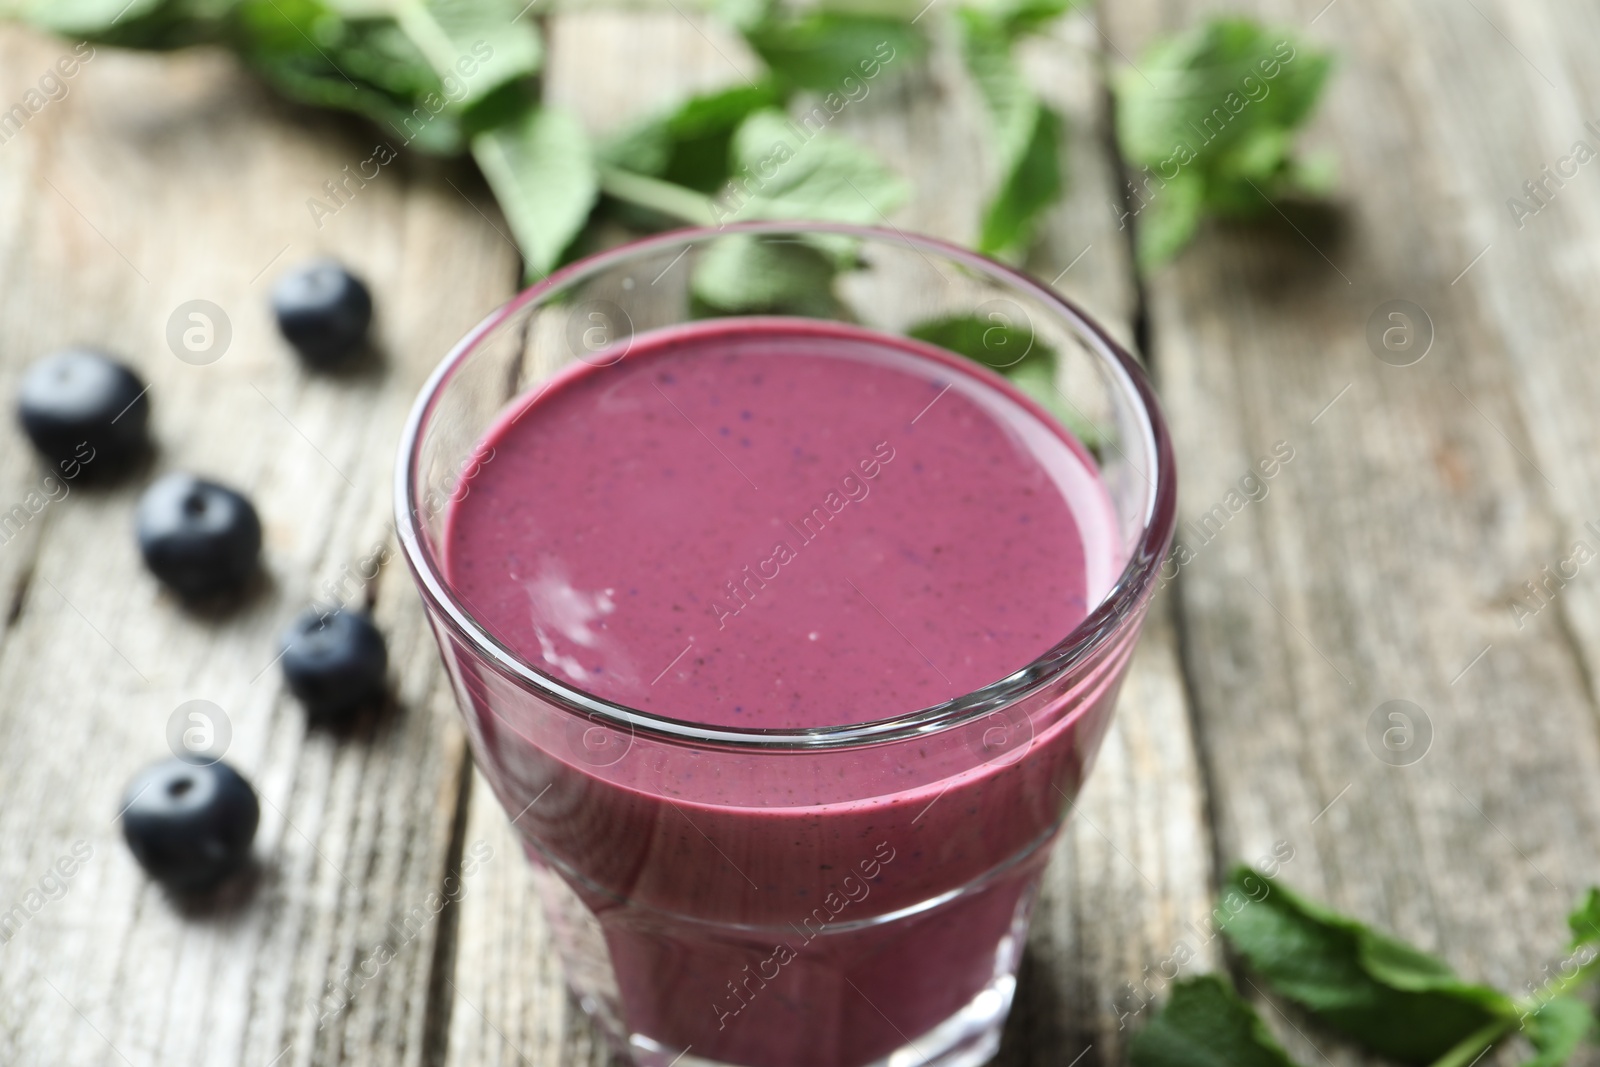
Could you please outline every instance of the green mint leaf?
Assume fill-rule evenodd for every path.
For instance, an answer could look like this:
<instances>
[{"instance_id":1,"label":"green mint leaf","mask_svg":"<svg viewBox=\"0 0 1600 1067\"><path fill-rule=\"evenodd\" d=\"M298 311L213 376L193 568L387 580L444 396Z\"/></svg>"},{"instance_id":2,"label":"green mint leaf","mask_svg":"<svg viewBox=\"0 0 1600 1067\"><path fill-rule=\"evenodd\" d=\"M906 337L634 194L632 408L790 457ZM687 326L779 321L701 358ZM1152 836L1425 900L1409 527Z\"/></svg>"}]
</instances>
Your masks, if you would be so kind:
<instances>
[{"instance_id":1,"label":"green mint leaf","mask_svg":"<svg viewBox=\"0 0 1600 1067\"><path fill-rule=\"evenodd\" d=\"M1197 230L1205 209L1205 183L1197 176L1181 176L1168 183L1159 196L1149 203L1138 215L1136 234L1137 255L1141 264L1149 270L1172 257L1190 241Z\"/></svg>"},{"instance_id":2,"label":"green mint leaf","mask_svg":"<svg viewBox=\"0 0 1600 1067\"><path fill-rule=\"evenodd\" d=\"M1061 146L1061 120L1050 108L1039 106L1036 112L1033 130L1022 155L1018 158L985 211L980 231L979 250L997 256L1020 256L1031 246L1038 226L1043 216L1058 199L1064 187L1060 166Z\"/></svg>"},{"instance_id":3,"label":"green mint leaf","mask_svg":"<svg viewBox=\"0 0 1600 1067\"><path fill-rule=\"evenodd\" d=\"M834 258L814 245L795 240L785 241L745 234L733 234L715 241L696 265L690 289L701 310L713 314L785 314L832 318L840 309L831 287L838 266Z\"/></svg>"},{"instance_id":4,"label":"green mint leaf","mask_svg":"<svg viewBox=\"0 0 1600 1067\"><path fill-rule=\"evenodd\" d=\"M120 23L136 24L158 14L171 16L176 5L169 0L44 0L35 0L25 8L25 18L34 25L60 33L104 42Z\"/></svg>"},{"instance_id":5,"label":"green mint leaf","mask_svg":"<svg viewBox=\"0 0 1600 1067\"><path fill-rule=\"evenodd\" d=\"M744 29L745 38L784 87L825 93L824 105L833 111L835 97L839 108L862 90L864 83L876 78L886 66L903 64L922 53L925 41L915 26L898 18L823 10L817 10L794 16L774 15Z\"/></svg>"},{"instance_id":6,"label":"green mint leaf","mask_svg":"<svg viewBox=\"0 0 1600 1067\"><path fill-rule=\"evenodd\" d=\"M36 0L25 8L25 20L38 27L65 36L121 47L167 50L220 39L225 19L235 0L106 0Z\"/></svg>"},{"instance_id":7,"label":"green mint leaf","mask_svg":"<svg viewBox=\"0 0 1600 1067\"><path fill-rule=\"evenodd\" d=\"M1129 1057L1133 1067L1296 1067L1251 1006L1237 996L1220 976L1207 975L1174 983L1166 1007L1129 1042Z\"/></svg>"},{"instance_id":8,"label":"green mint leaf","mask_svg":"<svg viewBox=\"0 0 1600 1067\"><path fill-rule=\"evenodd\" d=\"M1600 888L1591 887L1575 909L1568 915L1568 923L1573 935L1570 947L1575 949L1584 945L1600 941Z\"/></svg>"},{"instance_id":9,"label":"green mint leaf","mask_svg":"<svg viewBox=\"0 0 1600 1067\"><path fill-rule=\"evenodd\" d=\"M1083 415L1061 392L1056 382L1053 360L1048 363L1041 361L1028 361L1004 373L1018 389L1038 404L1065 426L1097 460L1101 457L1107 440L1106 435Z\"/></svg>"},{"instance_id":10,"label":"green mint leaf","mask_svg":"<svg viewBox=\"0 0 1600 1067\"><path fill-rule=\"evenodd\" d=\"M1005 315L996 312L983 319L973 315L958 315L923 321L909 328L908 335L978 362L1004 374L1026 365L1038 365L1053 372L1056 357L1052 348L1037 341L1031 330L1011 323Z\"/></svg>"},{"instance_id":11,"label":"green mint leaf","mask_svg":"<svg viewBox=\"0 0 1600 1067\"><path fill-rule=\"evenodd\" d=\"M176 7L170 0L35 0L26 9L26 18L35 25L81 36L94 36L101 39L121 21L137 21L148 17L155 11Z\"/></svg>"},{"instance_id":12,"label":"green mint leaf","mask_svg":"<svg viewBox=\"0 0 1600 1067\"><path fill-rule=\"evenodd\" d=\"M1064 186L1060 167L1061 118L1041 104L1024 79L1010 52L1013 32L1006 22L984 9L968 7L957 10L963 58L990 115L1001 181L985 210L980 229L979 250L992 255L1013 256L1024 253L1031 244L1040 218L1058 199Z\"/></svg>"},{"instance_id":13,"label":"green mint leaf","mask_svg":"<svg viewBox=\"0 0 1600 1067\"><path fill-rule=\"evenodd\" d=\"M1304 120L1317 99L1330 68L1330 56L1311 49L1286 32L1276 31L1247 18L1212 18L1191 31L1156 42L1145 54L1136 68L1116 71L1118 139L1131 162L1154 165L1171 155L1176 144L1187 142L1205 169L1242 138L1263 128L1291 129Z\"/></svg>"},{"instance_id":14,"label":"green mint leaf","mask_svg":"<svg viewBox=\"0 0 1600 1067\"><path fill-rule=\"evenodd\" d=\"M713 225L745 219L811 219L861 223L877 222L909 195L905 183L866 150L844 138L806 126L773 108L748 113L729 139L727 176L715 187L707 204ZM834 313L838 305L832 290L833 274L854 264L854 241L819 236L797 243L735 235L715 243L693 273L693 295L705 308L718 312L776 312L820 316ZM605 181L608 193L680 216L688 214L688 204L679 209L664 194L681 187L613 172ZM722 116L737 110L725 97L702 113Z\"/></svg>"},{"instance_id":15,"label":"green mint leaf","mask_svg":"<svg viewBox=\"0 0 1600 1067\"><path fill-rule=\"evenodd\" d=\"M1412 947L1308 901L1278 883L1245 867L1235 868L1225 888L1224 900L1240 903L1222 929L1234 949L1277 992L1374 1051L1404 1063L1428 1064L1476 1034L1517 1017L1517 1006L1498 990L1461 981L1447 964Z\"/></svg>"},{"instance_id":16,"label":"green mint leaf","mask_svg":"<svg viewBox=\"0 0 1600 1067\"><path fill-rule=\"evenodd\" d=\"M1039 32L1047 25L1066 14L1076 6L1076 0L1010 0L999 5L1001 9L1000 14L1009 34L1015 37Z\"/></svg>"},{"instance_id":17,"label":"green mint leaf","mask_svg":"<svg viewBox=\"0 0 1600 1067\"><path fill-rule=\"evenodd\" d=\"M1005 376L1022 392L1064 425L1093 453L1098 455L1105 442L1104 436L1060 391L1056 383L1057 354L1051 347L1038 341L1031 330L1011 324L1003 314L991 313L986 320L972 315L950 316L921 322L908 329L908 335L986 365Z\"/></svg>"},{"instance_id":18,"label":"green mint leaf","mask_svg":"<svg viewBox=\"0 0 1600 1067\"><path fill-rule=\"evenodd\" d=\"M1320 195L1330 188L1332 171L1325 158L1312 165L1299 162L1292 149L1296 132L1313 110L1333 65L1329 53L1314 50L1287 32L1267 28L1248 18L1215 17L1190 31L1155 43L1136 65L1113 75L1118 145L1133 172L1132 212L1144 226L1146 211L1164 211L1165 217L1154 221L1164 231L1140 257L1150 267L1176 252L1202 213L1253 217L1272 213L1271 201L1293 195ZM1200 214L1190 207L1156 208L1175 191L1192 200L1197 181L1200 192Z\"/></svg>"},{"instance_id":19,"label":"green mint leaf","mask_svg":"<svg viewBox=\"0 0 1600 1067\"><path fill-rule=\"evenodd\" d=\"M770 17L774 0L711 0L708 6L712 13L740 31L745 31L757 26Z\"/></svg>"},{"instance_id":20,"label":"green mint leaf","mask_svg":"<svg viewBox=\"0 0 1600 1067\"><path fill-rule=\"evenodd\" d=\"M695 96L665 113L650 117L604 142L598 154L605 163L639 174L655 177L707 194L714 193L729 177L732 135L746 118L758 111L775 108L782 102L777 89L769 81L751 86L743 85Z\"/></svg>"},{"instance_id":21,"label":"green mint leaf","mask_svg":"<svg viewBox=\"0 0 1600 1067\"><path fill-rule=\"evenodd\" d=\"M1290 172L1285 180L1292 187L1311 197L1326 197L1333 192L1337 183L1338 166L1336 154L1330 149L1322 149L1291 158L1289 162Z\"/></svg>"},{"instance_id":22,"label":"green mint leaf","mask_svg":"<svg viewBox=\"0 0 1600 1067\"><path fill-rule=\"evenodd\" d=\"M1564 996L1547 1001L1525 1020L1525 1034L1538 1055L1526 1062L1523 1067L1560 1067L1565 1064L1595 1027L1596 1019L1588 1005L1574 997Z\"/></svg>"},{"instance_id":23,"label":"green mint leaf","mask_svg":"<svg viewBox=\"0 0 1600 1067\"><path fill-rule=\"evenodd\" d=\"M969 8L981 12L1002 28L1007 37L1013 39L1039 31L1074 8L1077 0L971 0Z\"/></svg>"},{"instance_id":24,"label":"green mint leaf","mask_svg":"<svg viewBox=\"0 0 1600 1067\"><path fill-rule=\"evenodd\" d=\"M512 0L396 0L392 6L399 25L430 63L449 101L463 110L472 108L506 85L534 76L540 70L543 59L542 41L536 27L525 18L517 18L525 6Z\"/></svg>"},{"instance_id":25,"label":"green mint leaf","mask_svg":"<svg viewBox=\"0 0 1600 1067\"><path fill-rule=\"evenodd\" d=\"M965 7L956 11L963 60L980 93L991 120L990 135L996 147L1002 172L1008 172L1025 152L1035 126L1039 103L1011 55L1011 39L1001 22L980 9Z\"/></svg>"},{"instance_id":26,"label":"green mint leaf","mask_svg":"<svg viewBox=\"0 0 1600 1067\"><path fill-rule=\"evenodd\" d=\"M344 19L331 5L318 0L243 0L232 11L227 31L234 46L246 63L283 95L296 102L356 112L379 124L396 143L438 154L454 154L466 148L462 130L439 79L426 58L391 19Z\"/></svg>"},{"instance_id":27,"label":"green mint leaf","mask_svg":"<svg viewBox=\"0 0 1600 1067\"><path fill-rule=\"evenodd\" d=\"M476 135L471 142L472 153L495 195L531 270L543 274L555 266L587 221L599 192L599 179L589 140L578 118L563 109L530 107L521 119Z\"/></svg>"},{"instance_id":28,"label":"green mint leaf","mask_svg":"<svg viewBox=\"0 0 1600 1067\"><path fill-rule=\"evenodd\" d=\"M747 219L808 219L875 224L909 195L906 184L865 149L844 138L805 125L772 108L751 113L736 129L730 143L730 176L710 206L716 223ZM836 314L839 307L831 285L837 272L855 265L855 241L819 236L796 241L733 235L716 242L696 267L692 285L694 297L708 309L721 312L770 312L820 316Z\"/></svg>"},{"instance_id":29,"label":"green mint leaf","mask_svg":"<svg viewBox=\"0 0 1600 1067\"><path fill-rule=\"evenodd\" d=\"M734 133L731 150L731 177L713 203L718 222L753 219L806 219L858 223L877 223L910 195L906 183L867 150L844 138L824 131L818 132L775 109L753 112Z\"/></svg>"}]
</instances>

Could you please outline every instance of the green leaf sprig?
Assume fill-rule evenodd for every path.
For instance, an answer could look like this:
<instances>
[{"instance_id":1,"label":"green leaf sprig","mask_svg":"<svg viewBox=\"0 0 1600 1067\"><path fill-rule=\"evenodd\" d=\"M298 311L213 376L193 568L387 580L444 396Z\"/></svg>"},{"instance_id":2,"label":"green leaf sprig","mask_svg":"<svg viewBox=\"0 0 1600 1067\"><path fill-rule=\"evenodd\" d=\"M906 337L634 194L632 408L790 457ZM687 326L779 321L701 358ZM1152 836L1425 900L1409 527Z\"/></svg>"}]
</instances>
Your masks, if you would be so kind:
<instances>
[{"instance_id":1,"label":"green leaf sprig","mask_svg":"<svg viewBox=\"0 0 1600 1067\"><path fill-rule=\"evenodd\" d=\"M989 367L1009 379L1018 390L1038 404L1064 425L1097 457L1105 444L1107 436L1062 393L1056 383L1058 353L1036 337L1029 327L1012 322L1003 312L991 311L985 319L973 314L954 315L925 321L908 328L908 335L964 356Z\"/></svg>"},{"instance_id":2,"label":"green leaf sprig","mask_svg":"<svg viewBox=\"0 0 1600 1067\"><path fill-rule=\"evenodd\" d=\"M1061 168L1063 118L1040 100L1024 78L1012 52L1017 40L1040 29L1072 8L1074 0L984 0L963 5L956 13L964 62L979 91L990 116L992 138L998 155L1000 182L984 210L978 243L979 251L1005 258L1017 259L1031 247L1041 218L1059 199L1065 186Z\"/></svg>"},{"instance_id":3,"label":"green leaf sprig","mask_svg":"<svg viewBox=\"0 0 1600 1067\"><path fill-rule=\"evenodd\" d=\"M1147 270L1171 258L1192 238L1202 218L1209 215L1249 218L1273 213L1273 202L1293 196L1323 196L1332 185L1333 169L1328 157L1299 158L1294 151L1294 135L1311 114L1332 68L1331 56L1281 32L1244 18L1216 17L1187 32L1154 43L1135 67L1118 70L1112 79L1117 143L1130 171L1128 209L1121 221L1134 220L1139 261Z\"/></svg>"},{"instance_id":4,"label":"green leaf sprig","mask_svg":"<svg viewBox=\"0 0 1600 1067\"><path fill-rule=\"evenodd\" d=\"M1134 1067L1296 1067L1254 1010L1222 977L1212 974L1175 982L1164 1010L1139 1031L1131 1043L1129 1055Z\"/></svg>"},{"instance_id":5,"label":"green leaf sprig","mask_svg":"<svg viewBox=\"0 0 1600 1067\"><path fill-rule=\"evenodd\" d=\"M1369 1051L1399 1063L1435 1067L1468 1067L1505 1039L1521 1032L1537 1053L1524 1067L1557 1067L1566 1063L1597 1024L1590 1004L1576 995L1600 974L1600 889L1592 889L1570 916L1573 955L1544 987L1519 1000L1491 987L1462 981L1446 963L1405 943L1305 899L1274 880L1242 866L1231 874L1227 890L1243 894L1252 902L1228 919L1222 930L1231 947L1263 986L1306 1011L1315 1021ZM1208 1067L1225 1064L1294 1066L1254 1011L1221 976L1210 975L1175 983L1165 1009L1132 1040L1129 1054L1134 1067Z\"/></svg>"},{"instance_id":6,"label":"green leaf sprig","mask_svg":"<svg viewBox=\"0 0 1600 1067\"><path fill-rule=\"evenodd\" d=\"M708 227L744 220L809 220L877 224L910 196L908 184L870 152L832 129L837 116L869 95L925 51L925 42L916 27L898 15L823 6L796 15L759 0L740 0L732 18L768 70L759 83L696 95L666 112L643 120L600 146L601 187L632 223L648 226L674 220ZM832 315L840 307L832 292L835 275L856 265L853 244L832 239L780 242L734 234L715 243L694 272L691 291L701 310L710 313L780 312L811 315Z\"/></svg>"},{"instance_id":7,"label":"green leaf sprig","mask_svg":"<svg viewBox=\"0 0 1600 1067\"><path fill-rule=\"evenodd\" d=\"M360 114L376 124L390 145L442 156L473 152L502 207L529 264L536 271L548 270L585 222L598 193L585 137L572 118L539 106L537 80L543 61L542 35L514 0L133 0L35 0L26 17L34 25L99 44L146 49L171 49L206 43L229 47L261 78L290 101Z\"/></svg>"},{"instance_id":8,"label":"green leaf sprig","mask_svg":"<svg viewBox=\"0 0 1600 1067\"><path fill-rule=\"evenodd\" d=\"M168 50L206 43L226 46L291 101L362 114L381 129L390 159L397 145L439 155L471 155L502 208L531 276L538 278L585 247L584 234L603 215L643 229L764 219L878 223L908 198L909 186L877 157L833 128L836 117L915 61L927 47L917 23L927 6L898 0L825 0L797 12L776 0L701 0L740 32L766 68L757 81L694 96L596 144L574 115L541 99L544 40L521 0L31 0L30 22L93 43ZM1291 154L1291 131L1308 115L1329 70L1328 57L1243 19L1218 19L1152 48L1140 69L1116 77L1118 138L1128 162L1145 169L1137 223L1140 258L1148 265L1174 253L1208 211L1248 215L1288 192L1316 187L1315 172ZM1071 10L1075 0L962 0L952 13L961 53L987 113L1000 176L980 219L978 248L1013 261L1027 254L1044 216L1063 194L1063 120L1028 85L1013 54L1017 44ZM689 293L701 313L838 314L835 279L857 265L856 243L833 236L778 240L733 233L713 243L693 269ZM996 368L1074 431L1092 451L1105 442L1055 388L1056 354L1042 346L1015 362L997 365L993 357L1021 349L1008 324L960 316L922 324L926 339Z\"/></svg>"},{"instance_id":9,"label":"green leaf sprig","mask_svg":"<svg viewBox=\"0 0 1600 1067\"><path fill-rule=\"evenodd\" d=\"M295 102L355 112L376 123L390 141L436 155L472 154L502 208L532 274L544 274L570 252L596 207L611 207L635 225L716 224L736 219L779 218L872 222L904 201L908 191L873 155L829 129L835 117L920 56L927 46L910 5L832 1L797 12L771 0L713 0L712 10L736 27L767 69L757 82L692 97L596 147L573 117L540 101L543 42L537 24L515 0L34 0L27 17L33 24L97 43L144 49L171 49L209 42L230 48L275 89ZM1061 195L1060 119L1029 90L1010 55L1013 43L1068 10L1072 0L969 0L958 12L965 56L991 116L1002 179L981 220L980 248L1007 257L1026 250L1041 215ZM818 280L808 253L758 256L778 271L757 284L767 304L785 295L816 305L795 287ZM780 144L787 147L779 185L751 178ZM722 303L736 308L760 300L739 298L723 290ZM843 266L849 261L836 247L832 259Z\"/></svg>"},{"instance_id":10,"label":"green leaf sprig","mask_svg":"<svg viewBox=\"0 0 1600 1067\"><path fill-rule=\"evenodd\" d=\"M921 34L906 18L828 8L790 15L769 0L726 0L720 5L769 68L761 82L694 98L610 144L594 147L576 117L539 99L544 47L538 27L513 0L88 0L34 0L27 19L40 27L97 43L143 49L172 49L205 43L225 45L279 92L295 102L355 112L373 121L390 141L436 155L471 153L499 202L532 274L541 276L569 254L603 196L632 208L635 220L713 225L731 218L872 219L904 200L904 187L867 152L824 128L891 64L906 65L923 47ZM763 182L752 192L748 175L786 139L790 158L777 183ZM817 96L815 107L778 132L774 118L801 92Z\"/></svg>"}]
</instances>

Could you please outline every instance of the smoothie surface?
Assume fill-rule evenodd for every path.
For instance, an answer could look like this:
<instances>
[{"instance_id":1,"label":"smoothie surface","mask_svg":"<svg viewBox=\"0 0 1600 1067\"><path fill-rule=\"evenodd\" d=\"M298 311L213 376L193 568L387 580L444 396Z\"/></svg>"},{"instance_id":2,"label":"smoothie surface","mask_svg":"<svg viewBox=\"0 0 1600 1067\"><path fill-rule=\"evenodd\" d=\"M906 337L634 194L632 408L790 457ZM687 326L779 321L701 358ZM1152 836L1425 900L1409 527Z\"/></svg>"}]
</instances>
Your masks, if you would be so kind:
<instances>
[{"instance_id":1,"label":"smoothie surface","mask_svg":"<svg viewBox=\"0 0 1600 1067\"><path fill-rule=\"evenodd\" d=\"M957 357L940 358L913 342L838 324L789 319L724 319L641 335L609 366L580 364L516 400L484 437L483 458L447 516L442 556L457 597L494 638L543 672L602 698L665 717L736 728L805 728L867 722L914 711L988 685L1023 667L1065 637L1114 582L1115 536L1109 501L1082 448Z\"/></svg>"}]
</instances>

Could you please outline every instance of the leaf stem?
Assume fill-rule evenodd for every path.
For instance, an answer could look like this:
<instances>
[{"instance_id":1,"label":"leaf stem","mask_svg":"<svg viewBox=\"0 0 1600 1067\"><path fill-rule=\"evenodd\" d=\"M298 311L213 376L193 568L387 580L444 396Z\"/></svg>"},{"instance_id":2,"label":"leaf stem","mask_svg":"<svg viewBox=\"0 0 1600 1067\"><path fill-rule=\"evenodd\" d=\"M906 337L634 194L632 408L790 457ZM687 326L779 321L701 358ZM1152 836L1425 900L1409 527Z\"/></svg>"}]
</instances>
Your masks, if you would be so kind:
<instances>
[{"instance_id":1,"label":"leaf stem","mask_svg":"<svg viewBox=\"0 0 1600 1067\"><path fill-rule=\"evenodd\" d=\"M1542 992L1515 1002L1516 1015L1499 1017L1470 1035L1433 1063L1429 1067L1470 1067L1485 1051L1515 1029L1523 1028L1528 1017L1542 1010L1546 1004L1570 993L1593 980L1600 971L1600 955L1574 970L1573 974L1556 977Z\"/></svg>"},{"instance_id":2,"label":"leaf stem","mask_svg":"<svg viewBox=\"0 0 1600 1067\"><path fill-rule=\"evenodd\" d=\"M451 72L458 58L454 44L424 4L418 0L400 0L392 5L392 15L405 34L422 52L436 72L443 76Z\"/></svg>"},{"instance_id":3,"label":"leaf stem","mask_svg":"<svg viewBox=\"0 0 1600 1067\"><path fill-rule=\"evenodd\" d=\"M1487 1024L1464 1039L1431 1064L1430 1067L1469 1067L1487 1050L1508 1033L1518 1022L1517 1017L1500 1017Z\"/></svg>"},{"instance_id":4,"label":"leaf stem","mask_svg":"<svg viewBox=\"0 0 1600 1067\"><path fill-rule=\"evenodd\" d=\"M698 226L715 227L719 221L713 211L710 199L685 187L602 164L599 169L600 188L608 195Z\"/></svg>"}]
</instances>

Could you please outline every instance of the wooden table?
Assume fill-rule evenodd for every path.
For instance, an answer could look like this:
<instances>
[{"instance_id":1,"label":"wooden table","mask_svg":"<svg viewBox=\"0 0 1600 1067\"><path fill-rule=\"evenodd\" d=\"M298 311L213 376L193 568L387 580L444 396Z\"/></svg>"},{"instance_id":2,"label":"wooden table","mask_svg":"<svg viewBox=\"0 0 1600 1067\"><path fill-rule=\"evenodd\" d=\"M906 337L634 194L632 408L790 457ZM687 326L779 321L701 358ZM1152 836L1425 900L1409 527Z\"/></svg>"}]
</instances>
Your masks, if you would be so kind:
<instances>
[{"instance_id":1,"label":"wooden table","mask_svg":"<svg viewBox=\"0 0 1600 1067\"><path fill-rule=\"evenodd\" d=\"M1519 991L1559 955L1567 906L1600 872L1600 762L1594 684L1600 673L1600 564L1589 565L1532 616L1514 607L1600 518L1600 200L1583 172L1519 227L1505 204L1600 118L1600 9L1572 0L1412 0L1244 4L1339 51L1340 71L1308 139L1343 161L1337 226L1210 227L1174 265L1135 279L1110 144L1104 72L1214 5L1128 0L1065 20L1027 54L1037 85L1070 119L1070 191L1030 264L1139 347L1154 370L1178 442L1184 522L1199 522L1278 441L1294 452L1265 497L1230 516L1160 595L1113 728L1049 872L1002 1061L1046 1065L1120 1064L1140 1000L1128 994L1206 920L1220 870L1287 843L1291 883L1443 954L1464 973ZM0 396L34 357L77 340L124 352L151 383L158 468L193 467L249 489L265 518L269 583L237 612L200 618L174 606L138 563L130 527L137 484L49 501L0 546L0 911L22 903L77 841L93 855L0 946L0 1063L174 1065L599 1063L609 1055L566 994L507 821L473 771L411 580L394 555L364 591L390 638L399 708L346 738L308 730L272 664L275 632L332 579L391 542L388 480L402 417L430 367L467 327L513 291L518 263L491 202L469 169L406 158L318 226L305 201L372 151L365 126L278 105L222 55L133 56L102 49L27 126L0 146ZM253 891L183 915L132 864L113 819L122 782L166 749L168 716L197 697L223 707L233 730L229 758L255 781L264 802ZM755 65L717 26L663 11L551 14L549 92L600 128ZM971 241L988 166L979 109L942 30L931 58L840 118L920 188L896 225ZM368 277L378 297L382 367L335 380L304 375L274 335L264 304L275 272L314 251L338 254ZM1364 336L1373 311L1396 298L1424 307L1436 333L1428 357L1408 368L1379 361ZM223 308L233 335L221 359L201 367L175 359L165 337L173 310L198 298ZM1368 746L1369 719L1391 698L1418 704L1433 733L1424 759L1394 767ZM67 46L12 28L0 32L0 105L19 100ZM0 467L0 512L26 501L44 474L8 420ZM1304 1035L1296 1016L1262 1010L1301 1064L1363 1062ZM458 902L432 912L447 870L492 848ZM369 978L349 976L386 939L399 951ZM1188 969L1222 963L1211 943Z\"/></svg>"}]
</instances>

